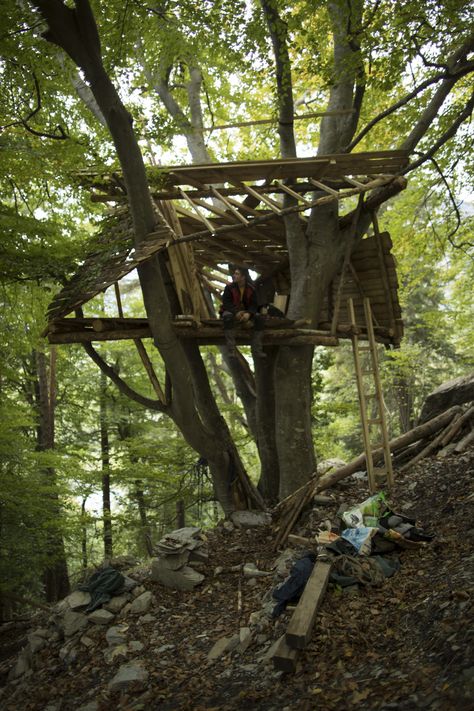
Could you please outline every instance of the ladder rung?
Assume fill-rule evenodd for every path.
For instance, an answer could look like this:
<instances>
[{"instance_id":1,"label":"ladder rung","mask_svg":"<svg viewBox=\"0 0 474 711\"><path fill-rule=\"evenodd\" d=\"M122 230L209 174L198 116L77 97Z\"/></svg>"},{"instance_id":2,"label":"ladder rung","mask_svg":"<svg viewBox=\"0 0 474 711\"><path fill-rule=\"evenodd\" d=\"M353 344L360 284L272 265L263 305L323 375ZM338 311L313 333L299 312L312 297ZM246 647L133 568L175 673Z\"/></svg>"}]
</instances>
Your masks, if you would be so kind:
<instances>
[{"instance_id":1,"label":"ladder rung","mask_svg":"<svg viewBox=\"0 0 474 711\"><path fill-rule=\"evenodd\" d=\"M365 394L365 398L368 399L377 398L377 393L368 393L370 394Z\"/></svg>"},{"instance_id":2,"label":"ladder rung","mask_svg":"<svg viewBox=\"0 0 474 711\"><path fill-rule=\"evenodd\" d=\"M370 346L359 346L358 348L359 352L364 352L372 350Z\"/></svg>"},{"instance_id":3,"label":"ladder rung","mask_svg":"<svg viewBox=\"0 0 474 711\"><path fill-rule=\"evenodd\" d=\"M383 421L379 418L375 418L371 419L368 419L367 422L369 424L381 424L382 422Z\"/></svg>"},{"instance_id":4,"label":"ladder rung","mask_svg":"<svg viewBox=\"0 0 474 711\"><path fill-rule=\"evenodd\" d=\"M374 374L375 371L373 370L361 370L361 374L363 375Z\"/></svg>"}]
</instances>

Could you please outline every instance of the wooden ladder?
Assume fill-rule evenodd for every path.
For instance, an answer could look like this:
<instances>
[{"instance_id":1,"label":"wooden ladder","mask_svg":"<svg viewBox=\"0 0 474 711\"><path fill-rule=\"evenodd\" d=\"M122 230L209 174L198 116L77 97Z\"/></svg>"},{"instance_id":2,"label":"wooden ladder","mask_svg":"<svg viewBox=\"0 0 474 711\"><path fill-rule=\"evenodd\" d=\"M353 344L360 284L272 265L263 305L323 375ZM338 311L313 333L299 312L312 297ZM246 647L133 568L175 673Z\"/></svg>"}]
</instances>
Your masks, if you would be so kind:
<instances>
[{"instance_id":1,"label":"wooden ladder","mask_svg":"<svg viewBox=\"0 0 474 711\"><path fill-rule=\"evenodd\" d=\"M368 478L370 494L376 493L376 486L374 466L374 451L381 447L383 451L385 467L385 473L389 489L392 489L394 484L393 469L388 436L378 364L377 345L375 340L370 302L369 298L364 298L363 303L368 342L360 343L352 298L348 300L348 309L351 322L353 327L352 344L359 400ZM375 417L369 418L367 412L367 403L368 399L373 399L378 412ZM370 429L373 426L379 427L380 440L376 445L372 445ZM369 393L366 389L367 382L372 380L373 392ZM364 366L362 366L362 359L366 355Z\"/></svg>"}]
</instances>

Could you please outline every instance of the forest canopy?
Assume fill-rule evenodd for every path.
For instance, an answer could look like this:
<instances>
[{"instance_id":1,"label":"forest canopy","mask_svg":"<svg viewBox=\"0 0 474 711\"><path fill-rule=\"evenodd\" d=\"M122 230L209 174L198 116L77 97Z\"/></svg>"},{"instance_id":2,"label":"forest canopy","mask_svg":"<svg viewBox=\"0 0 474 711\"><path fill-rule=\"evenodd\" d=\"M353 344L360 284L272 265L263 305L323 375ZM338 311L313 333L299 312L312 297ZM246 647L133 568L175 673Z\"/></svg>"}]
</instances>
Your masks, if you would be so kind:
<instances>
[{"instance_id":1,"label":"forest canopy","mask_svg":"<svg viewBox=\"0 0 474 711\"><path fill-rule=\"evenodd\" d=\"M40 0L30 3L7 3L0 40L1 104L0 162L2 247L0 253L2 300L0 566L7 592L26 589L52 600L67 588L66 559L72 573L102 557L127 551L149 556L153 539L176 523L176 501L184 502L187 520L208 523L237 507L273 504L307 482L321 460L336 456L347 459L363 450L350 346L333 349L310 346L269 346L264 363L254 362L248 349L242 362L230 363L223 348L179 341L172 326L177 307L163 254L146 261L120 284L122 306L128 317L147 317L152 335L137 348L133 341L105 342L96 347L50 346L43 336L47 306L98 243L116 204L92 201L79 176L89 173L114 175L128 202L136 248L166 221L150 193L149 174L165 165L270 159L395 150L407 151L408 165L396 186L343 202L312 206L303 220L290 211L283 216L291 293L286 316L317 325L328 285L358 241L372 233L373 215L392 238L406 332L400 349L381 349L381 367L390 429L395 435L413 427L425 395L446 379L472 371L474 359L472 283L473 279L473 93L474 45L472 4L458 0L436 2L337 0L286 2L106 2ZM118 315L113 287L86 306L96 316ZM142 365L151 362L161 389L161 396ZM291 206L293 198L286 194L282 207Z\"/></svg>"}]
</instances>

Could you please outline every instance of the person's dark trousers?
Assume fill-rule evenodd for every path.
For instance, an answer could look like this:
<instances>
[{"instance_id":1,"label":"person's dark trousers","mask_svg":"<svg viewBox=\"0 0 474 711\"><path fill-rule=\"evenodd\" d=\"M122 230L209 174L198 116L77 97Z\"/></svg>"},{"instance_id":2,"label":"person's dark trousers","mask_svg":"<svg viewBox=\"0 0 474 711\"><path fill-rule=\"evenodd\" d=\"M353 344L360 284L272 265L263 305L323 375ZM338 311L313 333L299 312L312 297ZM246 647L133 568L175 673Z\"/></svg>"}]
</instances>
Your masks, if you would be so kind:
<instances>
[{"instance_id":1,"label":"person's dark trousers","mask_svg":"<svg viewBox=\"0 0 474 711\"><path fill-rule=\"evenodd\" d=\"M224 336L229 356L234 358L237 357L236 345L235 332L235 322L234 315L230 312L225 311L222 316L223 320L223 324Z\"/></svg>"}]
</instances>

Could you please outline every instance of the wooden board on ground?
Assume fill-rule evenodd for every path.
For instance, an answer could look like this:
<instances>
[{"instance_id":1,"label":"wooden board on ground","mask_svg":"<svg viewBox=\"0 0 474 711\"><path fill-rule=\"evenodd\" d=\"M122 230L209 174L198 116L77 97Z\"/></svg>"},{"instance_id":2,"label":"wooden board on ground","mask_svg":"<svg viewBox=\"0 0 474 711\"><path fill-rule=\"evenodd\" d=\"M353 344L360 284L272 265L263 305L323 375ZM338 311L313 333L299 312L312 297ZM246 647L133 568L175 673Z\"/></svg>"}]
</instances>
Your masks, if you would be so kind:
<instances>
[{"instance_id":1,"label":"wooden board on ground","mask_svg":"<svg viewBox=\"0 0 474 711\"><path fill-rule=\"evenodd\" d=\"M290 647L286 641L284 633L279 639L276 645L276 648L272 656L273 666L276 671L291 672L296 672L296 665L299 654L299 650Z\"/></svg>"},{"instance_id":2,"label":"wooden board on ground","mask_svg":"<svg viewBox=\"0 0 474 711\"><path fill-rule=\"evenodd\" d=\"M286 643L293 649L304 649L310 639L317 612L324 597L328 582L332 566L330 562L322 561L317 561L305 588L297 607L292 616L285 635Z\"/></svg>"}]
</instances>

